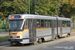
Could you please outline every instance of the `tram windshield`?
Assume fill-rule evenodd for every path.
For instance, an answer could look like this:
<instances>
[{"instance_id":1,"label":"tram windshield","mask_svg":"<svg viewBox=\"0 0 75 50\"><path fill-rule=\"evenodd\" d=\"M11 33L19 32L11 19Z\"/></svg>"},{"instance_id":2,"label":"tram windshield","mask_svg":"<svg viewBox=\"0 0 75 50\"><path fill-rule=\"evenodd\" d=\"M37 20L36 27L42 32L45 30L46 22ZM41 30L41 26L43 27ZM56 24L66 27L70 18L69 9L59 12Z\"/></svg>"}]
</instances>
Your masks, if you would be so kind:
<instances>
[{"instance_id":1,"label":"tram windshield","mask_svg":"<svg viewBox=\"0 0 75 50\"><path fill-rule=\"evenodd\" d=\"M12 31L16 31L21 30L21 25L22 27L23 20L9 20L9 30Z\"/></svg>"}]
</instances>

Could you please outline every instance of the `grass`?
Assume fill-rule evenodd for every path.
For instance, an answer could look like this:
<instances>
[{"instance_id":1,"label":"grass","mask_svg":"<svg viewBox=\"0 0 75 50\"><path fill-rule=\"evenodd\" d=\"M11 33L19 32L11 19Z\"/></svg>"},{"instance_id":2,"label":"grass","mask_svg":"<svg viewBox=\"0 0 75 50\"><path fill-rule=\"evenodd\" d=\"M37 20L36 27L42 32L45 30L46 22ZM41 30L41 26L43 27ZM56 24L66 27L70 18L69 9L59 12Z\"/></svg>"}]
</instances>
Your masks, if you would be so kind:
<instances>
[{"instance_id":1,"label":"grass","mask_svg":"<svg viewBox=\"0 0 75 50\"><path fill-rule=\"evenodd\" d=\"M0 18L0 29L5 29L6 27L6 19L4 18ZM7 28L9 28L9 21L7 21Z\"/></svg>"},{"instance_id":2,"label":"grass","mask_svg":"<svg viewBox=\"0 0 75 50\"><path fill-rule=\"evenodd\" d=\"M5 36L0 36L0 38L3 37L10 37L7 35Z\"/></svg>"},{"instance_id":3,"label":"grass","mask_svg":"<svg viewBox=\"0 0 75 50\"><path fill-rule=\"evenodd\" d=\"M0 41L7 41L9 37L10 36L0 36Z\"/></svg>"},{"instance_id":4,"label":"grass","mask_svg":"<svg viewBox=\"0 0 75 50\"><path fill-rule=\"evenodd\" d=\"M71 30L75 30L75 28L71 28Z\"/></svg>"}]
</instances>

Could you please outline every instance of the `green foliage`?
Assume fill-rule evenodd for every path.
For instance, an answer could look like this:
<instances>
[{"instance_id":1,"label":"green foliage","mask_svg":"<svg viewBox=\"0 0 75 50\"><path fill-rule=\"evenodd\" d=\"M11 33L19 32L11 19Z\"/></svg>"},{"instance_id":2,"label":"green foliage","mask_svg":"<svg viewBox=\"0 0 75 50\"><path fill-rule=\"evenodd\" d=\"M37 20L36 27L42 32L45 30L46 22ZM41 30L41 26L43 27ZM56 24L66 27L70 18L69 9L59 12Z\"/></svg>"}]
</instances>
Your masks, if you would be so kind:
<instances>
[{"instance_id":1,"label":"green foliage","mask_svg":"<svg viewBox=\"0 0 75 50\"><path fill-rule=\"evenodd\" d=\"M6 28L5 25L0 25L1 26L0 29L5 29Z\"/></svg>"},{"instance_id":2,"label":"green foliage","mask_svg":"<svg viewBox=\"0 0 75 50\"><path fill-rule=\"evenodd\" d=\"M63 2L62 5L62 14L66 17L71 18L71 16L75 15L75 3L73 2L74 3L68 2Z\"/></svg>"},{"instance_id":3,"label":"green foliage","mask_svg":"<svg viewBox=\"0 0 75 50\"><path fill-rule=\"evenodd\" d=\"M35 10L37 14L44 15L56 15L57 13L56 7L55 4L57 3L53 2L55 3L48 2L48 0L43 0L45 1L42 0L41 1L37 1L36 4L36 10Z\"/></svg>"},{"instance_id":4,"label":"green foliage","mask_svg":"<svg viewBox=\"0 0 75 50\"><path fill-rule=\"evenodd\" d=\"M10 36L0 36L0 42L7 41L9 37Z\"/></svg>"},{"instance_id":5,"label":"green foliage","mask_svg":"<svg viewBox=\"0 0 75 50\"><path fill-rule=\"evenodd\" d=\"M6 19L2 18L0 18L0 29L6 29ZM9 27L9 23L7 21L7 30Z\"/></svg>"},{"instance_id":6,"label":"green foliage","mask_svg":"<svg viewBox=\"0 0 75 50\"><path fill-rule=\"evenodd\" d=\"M0 16L3 16L3 14L4 13L0 12Z\"/></svg>"},{"instance_id":7,"label":"green foliage","mask_svg":"<svg viewBox=\"0 0 75 50\"><path fill-rule=\"evenodd\" d=\"M74 0L70 1L72 0L66 0L68 1L64 0L63 1L61 0L56 1L58 0L36 0L36 10L34 7L34 0L30 0L30 13L33 14L34 14L35 10L36 12L36 14L43 15L58 15L57 9L55 8L60 8L58 9L60 13L66 17L72 17L70 16L74 15L75 11L74 12L75 8L75 1ZM22 14L23 12L27 12L28 14L28 0L0 0L0 17L4 18L5 16L5 18L8 17L9 14ZM61 9L62 6L63 9ZM69 15L68 16L68 14L69 14Z\"/></svg>"},{"instance_id":8,"label":"green foliage","mask_svg":"<svg viewBox=\"0 0 75 50\"><path fill-rule=\"evenodd\" d=\"M28 10L28 5L27 0L11 0L13 1L7 0L8 1L1 0L0 5L0 12L2 12L6 18L9 14L17 14L21 13L29 11Z\"/></svg>"}]
</instances>

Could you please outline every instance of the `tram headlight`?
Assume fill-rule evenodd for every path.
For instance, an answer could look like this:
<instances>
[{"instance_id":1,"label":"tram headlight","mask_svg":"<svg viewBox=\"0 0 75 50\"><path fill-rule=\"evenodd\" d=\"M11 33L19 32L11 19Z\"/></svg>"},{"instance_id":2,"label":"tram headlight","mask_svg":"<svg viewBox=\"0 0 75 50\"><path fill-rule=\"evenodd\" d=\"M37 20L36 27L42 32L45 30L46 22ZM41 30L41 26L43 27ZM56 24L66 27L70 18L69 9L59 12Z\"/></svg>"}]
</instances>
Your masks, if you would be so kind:
<instances>
[{"instance_id":1,"label":"tram headlight","mask_svg":"<svg viewBox=\"0 0 75 50\"><path fill-rule=\"evenodd\" d=\"M19 17L22 18L22 16Z\"/></svg>"}]
</instances>

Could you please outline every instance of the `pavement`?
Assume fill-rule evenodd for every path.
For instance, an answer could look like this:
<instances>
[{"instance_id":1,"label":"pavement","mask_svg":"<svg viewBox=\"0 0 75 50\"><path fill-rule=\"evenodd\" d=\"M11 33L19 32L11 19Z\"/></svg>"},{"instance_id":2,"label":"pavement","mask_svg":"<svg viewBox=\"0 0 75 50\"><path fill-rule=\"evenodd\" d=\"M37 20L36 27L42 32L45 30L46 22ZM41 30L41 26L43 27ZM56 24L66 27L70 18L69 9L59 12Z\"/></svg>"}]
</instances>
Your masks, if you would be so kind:
<instances>
[{"instance_id":1,"label":"pavement","mask_svg":"<svg viewBox=\"0 0 75 50\"><path fill-rule=\"evenodd\" d=\"M9 35L9 32L0 32L0 36L4 36Z\"/></svg>"},{"instance_id":2,"label":"pavement","mask_svg":"<svg viewBox=\"0 0 75 50\"><path fill-rule=\"evenodd\" d=\"M0 36L5 36L9 35L9 32L0 32ZM0 31L5 31L5 29L0 29ZM8 28L7 30L9 30Z\"/></svg>"},{"instance_id":3,"label":"pavement","mask_svg":"<svg viewBox=\"0 0 75 50\"><path fill-rule=\"evenodd\" d=\"M5 31L7 29L0 29L0 31ZM7 30L9 30L8 28Z\"/></svg>"}]
</instances>

